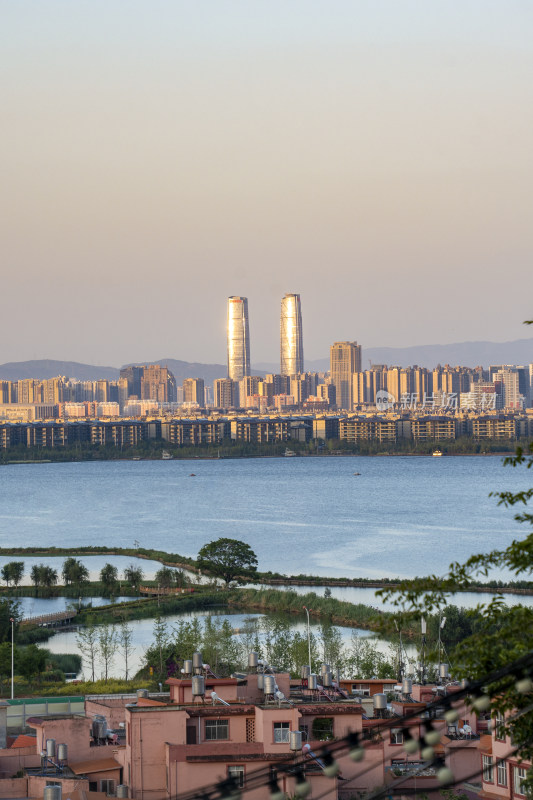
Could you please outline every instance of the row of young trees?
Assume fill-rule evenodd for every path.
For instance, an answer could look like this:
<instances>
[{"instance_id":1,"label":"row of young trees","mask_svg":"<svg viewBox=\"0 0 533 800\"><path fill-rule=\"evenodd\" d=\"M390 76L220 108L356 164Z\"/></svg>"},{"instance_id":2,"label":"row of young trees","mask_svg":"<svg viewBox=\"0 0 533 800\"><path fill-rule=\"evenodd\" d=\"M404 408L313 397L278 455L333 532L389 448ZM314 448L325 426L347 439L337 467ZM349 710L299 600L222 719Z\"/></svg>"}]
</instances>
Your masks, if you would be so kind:
<instances>
[{"instance_id":1,"label":"row of young trees","mask_svg":"<svg viewBox=\"0 0 533 800\"><path fill-rule=\"evenodd\" d=\"M133 629L124 620L119 626L105 625L95 626L92 622L85 627L78 630L76 641L84 662L87 666L92 681L94 682L99 668L101 676L105 681L109 679L117 653L121 654L124 664L124 674L125 680L130 679L130 671L131 659L135 649L133 645Z\"/></svg>"},{"instance_id":2,"label":"row of young trees","mask_svg":"<svg viewBox=\"0 0 533 800\"><path fill-rule=\"evenodd\" d=\"M145 663L163 678L179 670L183 660L191 658L194 651L201 650L204 660L218 676L225 677L236 671L247 669L248 653L255 650L259 657L280 670L290 672L293 677L299 676L301 666L309 663L309 644L311 648L312 669L319 672L321 663L328 663L346 678L395 677L397 655L393 646L383 649L377 641L370 637L362 637L353 632L350 643L345 644L338 628L326 622L321 625L318 636L311 632L308 643L307 634L295 630L290 621L281 618L249 617L237 636L228 620L210 616L201 623L198 619L182 620L171 626L161 617L155 618L153 640L145 655Z\"/></svg>"},{"instance_id":3,"label":"row of young trees","mask_svg":"<svg viewBox=\"0 0 533 800\"><path fill-rule=\"evenodd\" d=\"M73 557L65 558L61 572L64 585L76 587L80 587L89 582L89 570L80 560ZM48 565L42 563L33 565L30 571L31 580L36 588L50 588L58 583L59 579L58 570ZM166 588L174 586L181 587L188 585L187 577L181 569L162 566L155 575L155 581L162 587ZM25 570L25 563L21 561L13 561L4 565L0 571L0 575L7 587L12 586L17 587L22 581ZM106 563L100 572L100 580L107 595L117 594L120 588L119 572L116 566L110 563ZM142 568L131 564L123 570L123 580L137 590L144 579L144 573Z\"/></svg>"}]
</instances>

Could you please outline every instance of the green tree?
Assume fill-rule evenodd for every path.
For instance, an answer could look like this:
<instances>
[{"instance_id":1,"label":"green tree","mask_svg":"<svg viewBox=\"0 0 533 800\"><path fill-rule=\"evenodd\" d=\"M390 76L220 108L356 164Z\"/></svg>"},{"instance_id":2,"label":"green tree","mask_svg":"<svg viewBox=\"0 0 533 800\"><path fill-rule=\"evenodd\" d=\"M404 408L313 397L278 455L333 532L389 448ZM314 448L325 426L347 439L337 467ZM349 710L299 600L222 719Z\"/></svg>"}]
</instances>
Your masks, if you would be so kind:
<instances>
[{"instance_id":1,"label":"green tree","mask_svg":"<svg viewBox=\"0 0 533 800\"><path fill-rule=\"evenodd\" d=\"M118 575L118 571L117 567L109 563L106 563L100 572L100 580L104 585L104 596L112 596L117 594L119 586Z\"/></svg>"},{"instance_id":2,"label":"green tree","mask_svg":"<svg viewBox=\"0 0 533 800\"><path fill-rule=\"evenodd\" d=\"M330 664L333 670L337 669L342 670L344 665L344 646L342 640L342 635L337 627L333 626L330 622L322 622L320 630L320 642L322 646L323 656L324 663Z\"/></svg>"},{"instance_id":3,"label":"green tree","mask_svg":"<svg viewBox=\"0 0 533 800\"><path fill-rule=\"evenodd\" d=\"M84 661L88 664L92 682L95 682L95 671L99 649L98 642L98 632L92 620L87 626L78 630L76 637L76 642Z\"/></svg>"},{"instance_id":4,"label":"green tree","mask_svg":"<svg viewBox=\"0 0 533 800\"><path fill-rule=\"evenodd\" d=\"M226 538L221 538L203 546L198 553L197 564L199 568L205 570L210 574L223 580L227 588L231 582L244 583L255 576L257 571L257 557L249 545L238 540Z\"/></svg>"},{"instance_id":5,"label":"green tree","mask_svg":"<svg viewBox=\"0 0 533 800\"><path fill-rule=\"evenodd\" d=\"M132 644L133 638L133 628L127 624L127 620L123 620L118 631L118 643L119 651L123 657L125 668L125 680L128 681L129 671L129 661L135 649Z\"/></svg>"},{"instance_id":6,"label":"green tree","mask_svg":"<svg viewBox=\"0 0 533 800\"><path fill-rule=\"evenodd\" d=\"M189 622L183 620L179 620L178 624L172 627L173 650L178 660L191 659L193 652L200 650L202 645L202 630L198 619L194 619Z\"/></svg>"},{"instance_id":7,"label":"green tree","mask_svg":"<svg viewBox=\"0 0 533 800\"><path fill-rule=\"evenodd\" d=\"M10 577L12 582L15 587L18 586L22 579L24 574L24 566L25 566L23 561L15 561L9 563L10 569Z\"/></svg>"},{"instance_id":8,"label":"green tree","mask_svg":"<svg viewBox=\"0 0 533 800\"><path fill-rule=\"evenodd\" d=\"M164 566L158 570L155 575L155 580L161 588L170 588L174 583L174 570L168 567Z\"/></svg>"},{"instance_id":9,"label":"green tree","mask_svg":"<svg viewBox=\"0 0 533 800\"><path fill-rule=\"evenodd\" d=\"M69 557L63 562L62 574L65 585L79 585L88 581L89 575L88 568L77 559L73 557Z\"/></svg>"},{"instance_id":10,"label":"green tree","mask_svg":"<svg viewBox=\"0 0 533 800\"><path fill-rule=\"evenodd\" d=\"M159 666L159 676L163 677L163 667L164 655L168 647L169 641L169 632L167 623L162 618L159 611L154 620L153 632L154 640L153 648L157 656L157 662Z\"/></svg>"},{"instance_id":11,"label":"green tree","mask_svg":"<svg viewBox=\"0 0 533 800\"><path fill-rule=\"evenodd\" d=\"M383 678L396 678L396 672L395 655L391 653L387 658L378 648L377 644L372 638L359 636L356 632L353 632L349 651L346 661L346 670L350 678L367 679L374 677Z\"/></svg>"},{"instance_id":12,"label":"green tree","mask_svg":"<svg viewBox=\"0 0 533 800\"><path fill-rule=\"evenodd\" d=\"M6 682L10 679L11 673L11 643L6 641L0 644L0 686L3 687L4 679ZM15 647L14 656L15 663L18 663L18 651Z\"/></svg>"},{"instance_id":13,"label":"green tree","mask_svg":"<svg viewBox=\"0 0 533 800\"><path fill-rule=\"evenodd\" d=\"M1 574L2 579L6 582L7 587L11 581L16 587L20 582L24 572L24 562L9 562L2 567Z\"/></svg>"},{"instance_id":14,"label":"green tree","mask_svg":"<svg viewBox=\"0 0 533 800\"><path fill-rule=\"evenodd\" d=\"M57 570L47 565L42 567L41 576L41 582L44 587L48 589L57 584L58 580L58 575Z\"/></svg>"},{"instance_id":15,"label":"green tree","mask_svg":"<svg viewBox=\"0 0 533 800\"><path fill-rule=\"evenodd\" d=\"M34 644L31 644L26 647L22 648L19 654L17 671L30 683L36 674L40 683L40 676L46 667L47 651Z\"/></svg>"},{"instance_id":16,"label":"green tree","mask_svg":"<svg viewBox=\"0 0 533 800\"><path fill-rule=\"evenodd\" d=\"M138 591L144 577L144 573L142 568L138 567L131 563L124 571L124 580L128 582L134 589Z\"/></svg>"},{"instance_id":17,"label":"green tree","mask_svg":"<svg viewBox=\"0 0 533 800\"><path fill-rule=\"evenodd\" d=\"M103 669L103 677L106 682L108 679L110 670L112 666L118 647L118 637L114 626L106 625L99 626L98 637L98 651L100 663Z\"/></svg>"},{"instance_id":18,"label":"green tree","mask_svg":"<svg viewBox=\"0 0 533 800\"><path fill-rule=\"evenodd\" d=\"M33 583L36 589L38 589L42 582L42 573L45 565L38 565L36 564L32 566L30 574Z\"/></svg>"}]
</instances>

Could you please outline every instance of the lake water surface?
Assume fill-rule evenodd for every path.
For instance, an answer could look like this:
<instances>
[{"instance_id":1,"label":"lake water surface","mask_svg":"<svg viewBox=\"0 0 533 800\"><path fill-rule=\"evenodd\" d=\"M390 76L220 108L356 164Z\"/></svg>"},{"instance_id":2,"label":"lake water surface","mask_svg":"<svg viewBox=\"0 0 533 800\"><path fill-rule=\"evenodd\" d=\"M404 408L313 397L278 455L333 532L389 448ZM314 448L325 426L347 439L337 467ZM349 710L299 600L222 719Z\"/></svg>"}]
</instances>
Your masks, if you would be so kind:
<instances>
[{"instance_id":1,"label":"lake water surface","mask_svg":"<svg viewBox=\"0 0 533 800\"><path fill-rule=\"evenodd\" d=\"M444 572L451 561L463 560L473 553L507 545L523 532L513 519L513 510L498 507L490 491L527 489L532 475L521 469L503 468L500 457L373 457L272 458L225 460L84 462L78 463L2 466L0 470L0 546L43 546L110 545L132 547L137 540L142 547L157 548L195 558L202 544L223 536L247 541L259 557L259 569L292 574L357 577L407 577Z\"/></svg>"}]
</instances>

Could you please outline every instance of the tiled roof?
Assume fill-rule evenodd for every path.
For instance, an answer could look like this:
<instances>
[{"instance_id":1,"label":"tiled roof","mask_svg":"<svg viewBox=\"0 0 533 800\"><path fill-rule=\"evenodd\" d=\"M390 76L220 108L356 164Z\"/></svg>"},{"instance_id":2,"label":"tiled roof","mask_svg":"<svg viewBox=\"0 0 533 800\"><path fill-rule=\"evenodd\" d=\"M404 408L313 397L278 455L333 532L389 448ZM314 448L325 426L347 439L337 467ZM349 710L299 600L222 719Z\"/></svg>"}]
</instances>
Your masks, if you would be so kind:
<instances>
[{"instance_id":1,"label":"tiled roof","mask_svg":"<svg viewBox=\"0 0 533 800\"><path fill-rule=\"evenodd\" d=\"M16 737L10 746L11 749L15 748L34 747L36 746L37 741L36 737L24 734L20 734L20 735Z\"/></svg>"}]
</instances>

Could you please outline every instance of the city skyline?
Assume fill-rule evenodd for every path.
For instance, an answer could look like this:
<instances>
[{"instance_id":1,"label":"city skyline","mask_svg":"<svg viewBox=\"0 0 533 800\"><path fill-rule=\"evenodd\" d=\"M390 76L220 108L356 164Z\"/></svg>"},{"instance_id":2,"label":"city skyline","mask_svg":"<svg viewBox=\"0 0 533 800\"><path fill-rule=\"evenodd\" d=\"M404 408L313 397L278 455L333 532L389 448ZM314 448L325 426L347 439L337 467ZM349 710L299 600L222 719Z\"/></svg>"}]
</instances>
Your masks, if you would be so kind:
<instances>
[{"instance_id":1,"label":"city skyline","mask_svg":"<svg viewBox=\"0 0 533 800\"><path fill-rule=\"evenodd\" d=\"M368 347L471 340L507 340L523 337L522 320L530 317L531 209L533 103L532 6L494 0L423 4L416 0L325 4L317 1L236 3L135 2L127 8L97 0L88 7L51 0L45 4L4 3L1 83L4 102L2 165L3 327L6 334L0 345L0 361L46 358L121 365L185 350L190 361L225 363L225 315L219 299L233 293L247 296L253 313L254 362L277 361L279 297L294 287L302 293L306 359L325 357L323 344L358 337ZM500 302L507 286L520 287L509 303Z\"/></svg>"}]
</instances>

